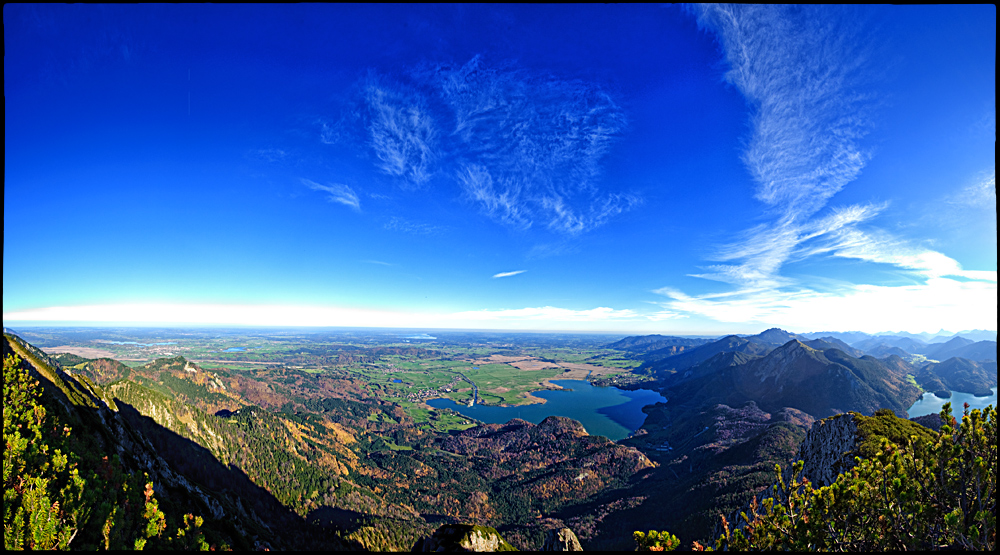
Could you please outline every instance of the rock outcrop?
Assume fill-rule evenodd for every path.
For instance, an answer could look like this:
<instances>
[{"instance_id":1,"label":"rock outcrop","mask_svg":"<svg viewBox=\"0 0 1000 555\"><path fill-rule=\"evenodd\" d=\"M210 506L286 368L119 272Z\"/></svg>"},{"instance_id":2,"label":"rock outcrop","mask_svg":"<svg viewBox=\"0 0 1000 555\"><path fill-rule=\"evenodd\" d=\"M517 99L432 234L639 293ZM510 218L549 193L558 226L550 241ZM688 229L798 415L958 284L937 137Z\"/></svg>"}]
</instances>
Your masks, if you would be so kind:
<instances>
[{"instance_id":1,"label":"rock outcrop","mask_svg":"<svg viewBox=\"0 0 1000 555\"><path fill-rule=\"evenodd\" d=\"M545 551L584 551L575 533L570 529L565 527L560 529L551 529L546 534L542 550Z\"/></svg>"},{"instance_id":2,"label":"rock outcrop","mask_svg":"<svg viewBox=\"0 0 1000 555\"><path fill-rule=\"evenodd\" d=\"M809 480L816 487L830 485L836 480L838 475L854 467L856 457L869 458L877 455L884 440L899 446L906 446L916 438L931 439L934 433L920 422L899 418L889 409L879 409L871 416L864 416L855 412L846 413L816 421L799 447L798 458L804 462L803 477Z\"/></svg>"},{"instance_id":3,"label":"rock outcrop","mask_svg":"<svg viewBox=\"0 0 1000 555\"><path fill-rule=\"evenodd\" d=\"M449 524L440 527L429 537L419 540L414 546L412 551L419 552L476 552L517 551L514 547L504 540L494 528L479 525L459 524Z\"/></svg>"},{"instance_id":4,"label":"rock outcrop","mask_svg":"<svg viewBox=\"0 0 1000 555\"><path fill-rule=\"evenodd\" d=\"M853 453L859 445L858 424L853 413L845 413L815 422L800 446L797 458L804 461L803 477L809 480L815 487L819 487L832 484L839 474L855 466Z\"/></svg>"}]
</instances>

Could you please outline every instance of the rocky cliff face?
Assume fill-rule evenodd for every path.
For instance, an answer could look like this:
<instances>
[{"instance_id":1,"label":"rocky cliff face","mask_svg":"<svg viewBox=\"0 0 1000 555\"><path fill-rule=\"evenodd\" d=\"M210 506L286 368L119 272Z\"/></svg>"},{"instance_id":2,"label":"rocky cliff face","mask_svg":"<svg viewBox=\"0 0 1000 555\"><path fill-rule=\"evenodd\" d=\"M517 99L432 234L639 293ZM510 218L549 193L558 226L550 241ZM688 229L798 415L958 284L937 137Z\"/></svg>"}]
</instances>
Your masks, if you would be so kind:
<instances>
[{"instance_id":1,"label":"rocky cliff face","mask_svg":"<svg viewBox=\"0 0 1000 555\"><path fill-rule=\"evenodd\" d=\"M935 435L927 425L934 425L933 419L923 419L927 423L899 418L889 409L879 409L871 416L865 416L855 412L846 413L815 422L799 448L798 457L804 462L803 477L811 481L816 487L828 485L835 481L838 475L852 468L855 463L855 457L872 458L882 449L882 442L886 441L899 446L905 446L916 439L931 440ZM939 425L941 419L935 415Z\"/></svg>"},{"instance_id":2,"label":"rocky cliff face","mask_svg":"<svg viewBox=\"0 0 1000 555\"><path fill-rule=\"evenodd\" d=\"M575 533L570 529L565 527L560 529L553 529L548 531L545 538L542 551L584 551Z\"/></svg>"},{"instance_id":3,"label":"rocky cliff face","mask_svg":"<svg viewBox=\"0 0 1000 555\"><path fill-rule=\"evenodd\" d=\"M797 458L804 461L803 476L817 487L828 485L834 482L839 474L854 466L854 452L860 443L859 427L854 414L846 413L815 422L800 446Z\"/></svg>"},{"instance_id":4,"label":"rocky cliff face","mask_svg":"<svg viewBox=\"0 0 1000 555\"><path fill-rule=\"evenodd\" d=\"M421 540L413 547L412 552L481 552L512 551L516 550L509 543L504 540L494 528L484 526L463 524L452 524L442 526L429 537Z\"/></svg>"}]
</instances>

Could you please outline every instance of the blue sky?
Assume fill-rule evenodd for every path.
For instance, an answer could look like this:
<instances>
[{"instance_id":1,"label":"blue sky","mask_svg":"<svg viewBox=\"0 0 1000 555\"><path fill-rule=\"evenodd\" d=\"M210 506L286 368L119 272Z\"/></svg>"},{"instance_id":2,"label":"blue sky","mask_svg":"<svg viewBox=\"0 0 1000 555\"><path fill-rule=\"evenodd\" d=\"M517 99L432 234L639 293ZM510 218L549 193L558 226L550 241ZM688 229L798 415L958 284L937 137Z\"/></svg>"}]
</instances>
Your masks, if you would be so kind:
<instances>
[{"instance_id":1,"label":"blue sky","mask_svg":"<svg viewBox=\"0 0 1000 555\"><path fill-rule=\"evenodd\" d=\"M4 6L5 130L3 320L6 326L52 324L228 324L563 330L689 334L748 333L775 326L796 331L840 330L929 332L996 327L995 6L858 7L533 5L417 6L313 5L277 6L119 6L9 5Z\"/></svg>"}]
</instances>

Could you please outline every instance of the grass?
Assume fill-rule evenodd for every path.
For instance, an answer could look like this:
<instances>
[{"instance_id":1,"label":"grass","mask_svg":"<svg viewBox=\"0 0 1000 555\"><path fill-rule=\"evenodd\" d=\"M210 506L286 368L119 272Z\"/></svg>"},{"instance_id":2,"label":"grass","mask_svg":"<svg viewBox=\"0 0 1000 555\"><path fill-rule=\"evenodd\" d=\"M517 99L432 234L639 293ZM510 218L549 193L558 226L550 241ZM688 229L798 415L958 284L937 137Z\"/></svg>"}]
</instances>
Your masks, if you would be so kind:
<instances>
[{"instance_id":1,"label":"grass","mask_svg":"<svg viewBox=\"0 0 1000 555\"><path fill-rule=\"evenodd\" d=\"M464 360L433 358L411 358L394 355L383 358L381 364L375 367L357 369L358 376L380 387L380 396L387 400L398 402L405 407L407 396L431 389L457 402L468 402L472 397L472 387L461 375L468 377L478 386L480 397L490 404L519 405L529 403L525 394L544 388L539 384L547 379L562 375L561 369L522 370L505 363L491 363L476 365ZM393 383L392 379L400 379L403 383ZM468 356L463 350L457 356ZM452 391L441 390L450 387Z\"/></svg>"},{"instance_id":2,"label":"grass","mask_svg":"<svg viewBox=\"0 0 1000 555\"><path fill-rule=\"evenodd\" d=\"M403 402L399 403L400 405L414 421L415 424L420 424L429 423L431 419L432 410L418 406L417 403Z\"/></svg>"},{"instance_id":3,"label":"grass","mask_svg":"<svg viewBox=\"0 0 1000 555\"><path fill-rule=\"evenodd\" d=\"M450 411L436 410L431 414L429 422L434 429L439 432L445 433L464 430L474 427L478 424L465 417Z\"/></svg>"},{"instance_id":4,"label":"grass","mask_svg":"<svg viewBox=\"0 0 1000 555\"><path fill-rule=\"evenodd\" d=\"M414 421L415 426L432 429L438 432L447 433L454 431L459 431L475 427L477 423L461 415L448 410L429 409L419 404L404 401L399 404Z\"/></svg>"}]
</instances>

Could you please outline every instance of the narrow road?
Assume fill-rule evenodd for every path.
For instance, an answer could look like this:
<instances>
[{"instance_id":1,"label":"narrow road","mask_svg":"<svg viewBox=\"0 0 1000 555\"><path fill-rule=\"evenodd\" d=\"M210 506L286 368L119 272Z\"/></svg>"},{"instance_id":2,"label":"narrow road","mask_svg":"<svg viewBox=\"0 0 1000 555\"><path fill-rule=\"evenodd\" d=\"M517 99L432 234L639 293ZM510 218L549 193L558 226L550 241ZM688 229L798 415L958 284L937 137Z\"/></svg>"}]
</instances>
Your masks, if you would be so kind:
<instances>
[{"instance_id":1,"label":"narrow road","mask_svg":"<svg viewBox=\"0 0 1000 555\"><path fill-rule=\"evenodd\" d=\"M456 371L463 379L472 385L474 392L473 397L473 401L471 407L478 403L478 386L470 379L461 372L460 371Z\"/></svg>"}]
</instances>

